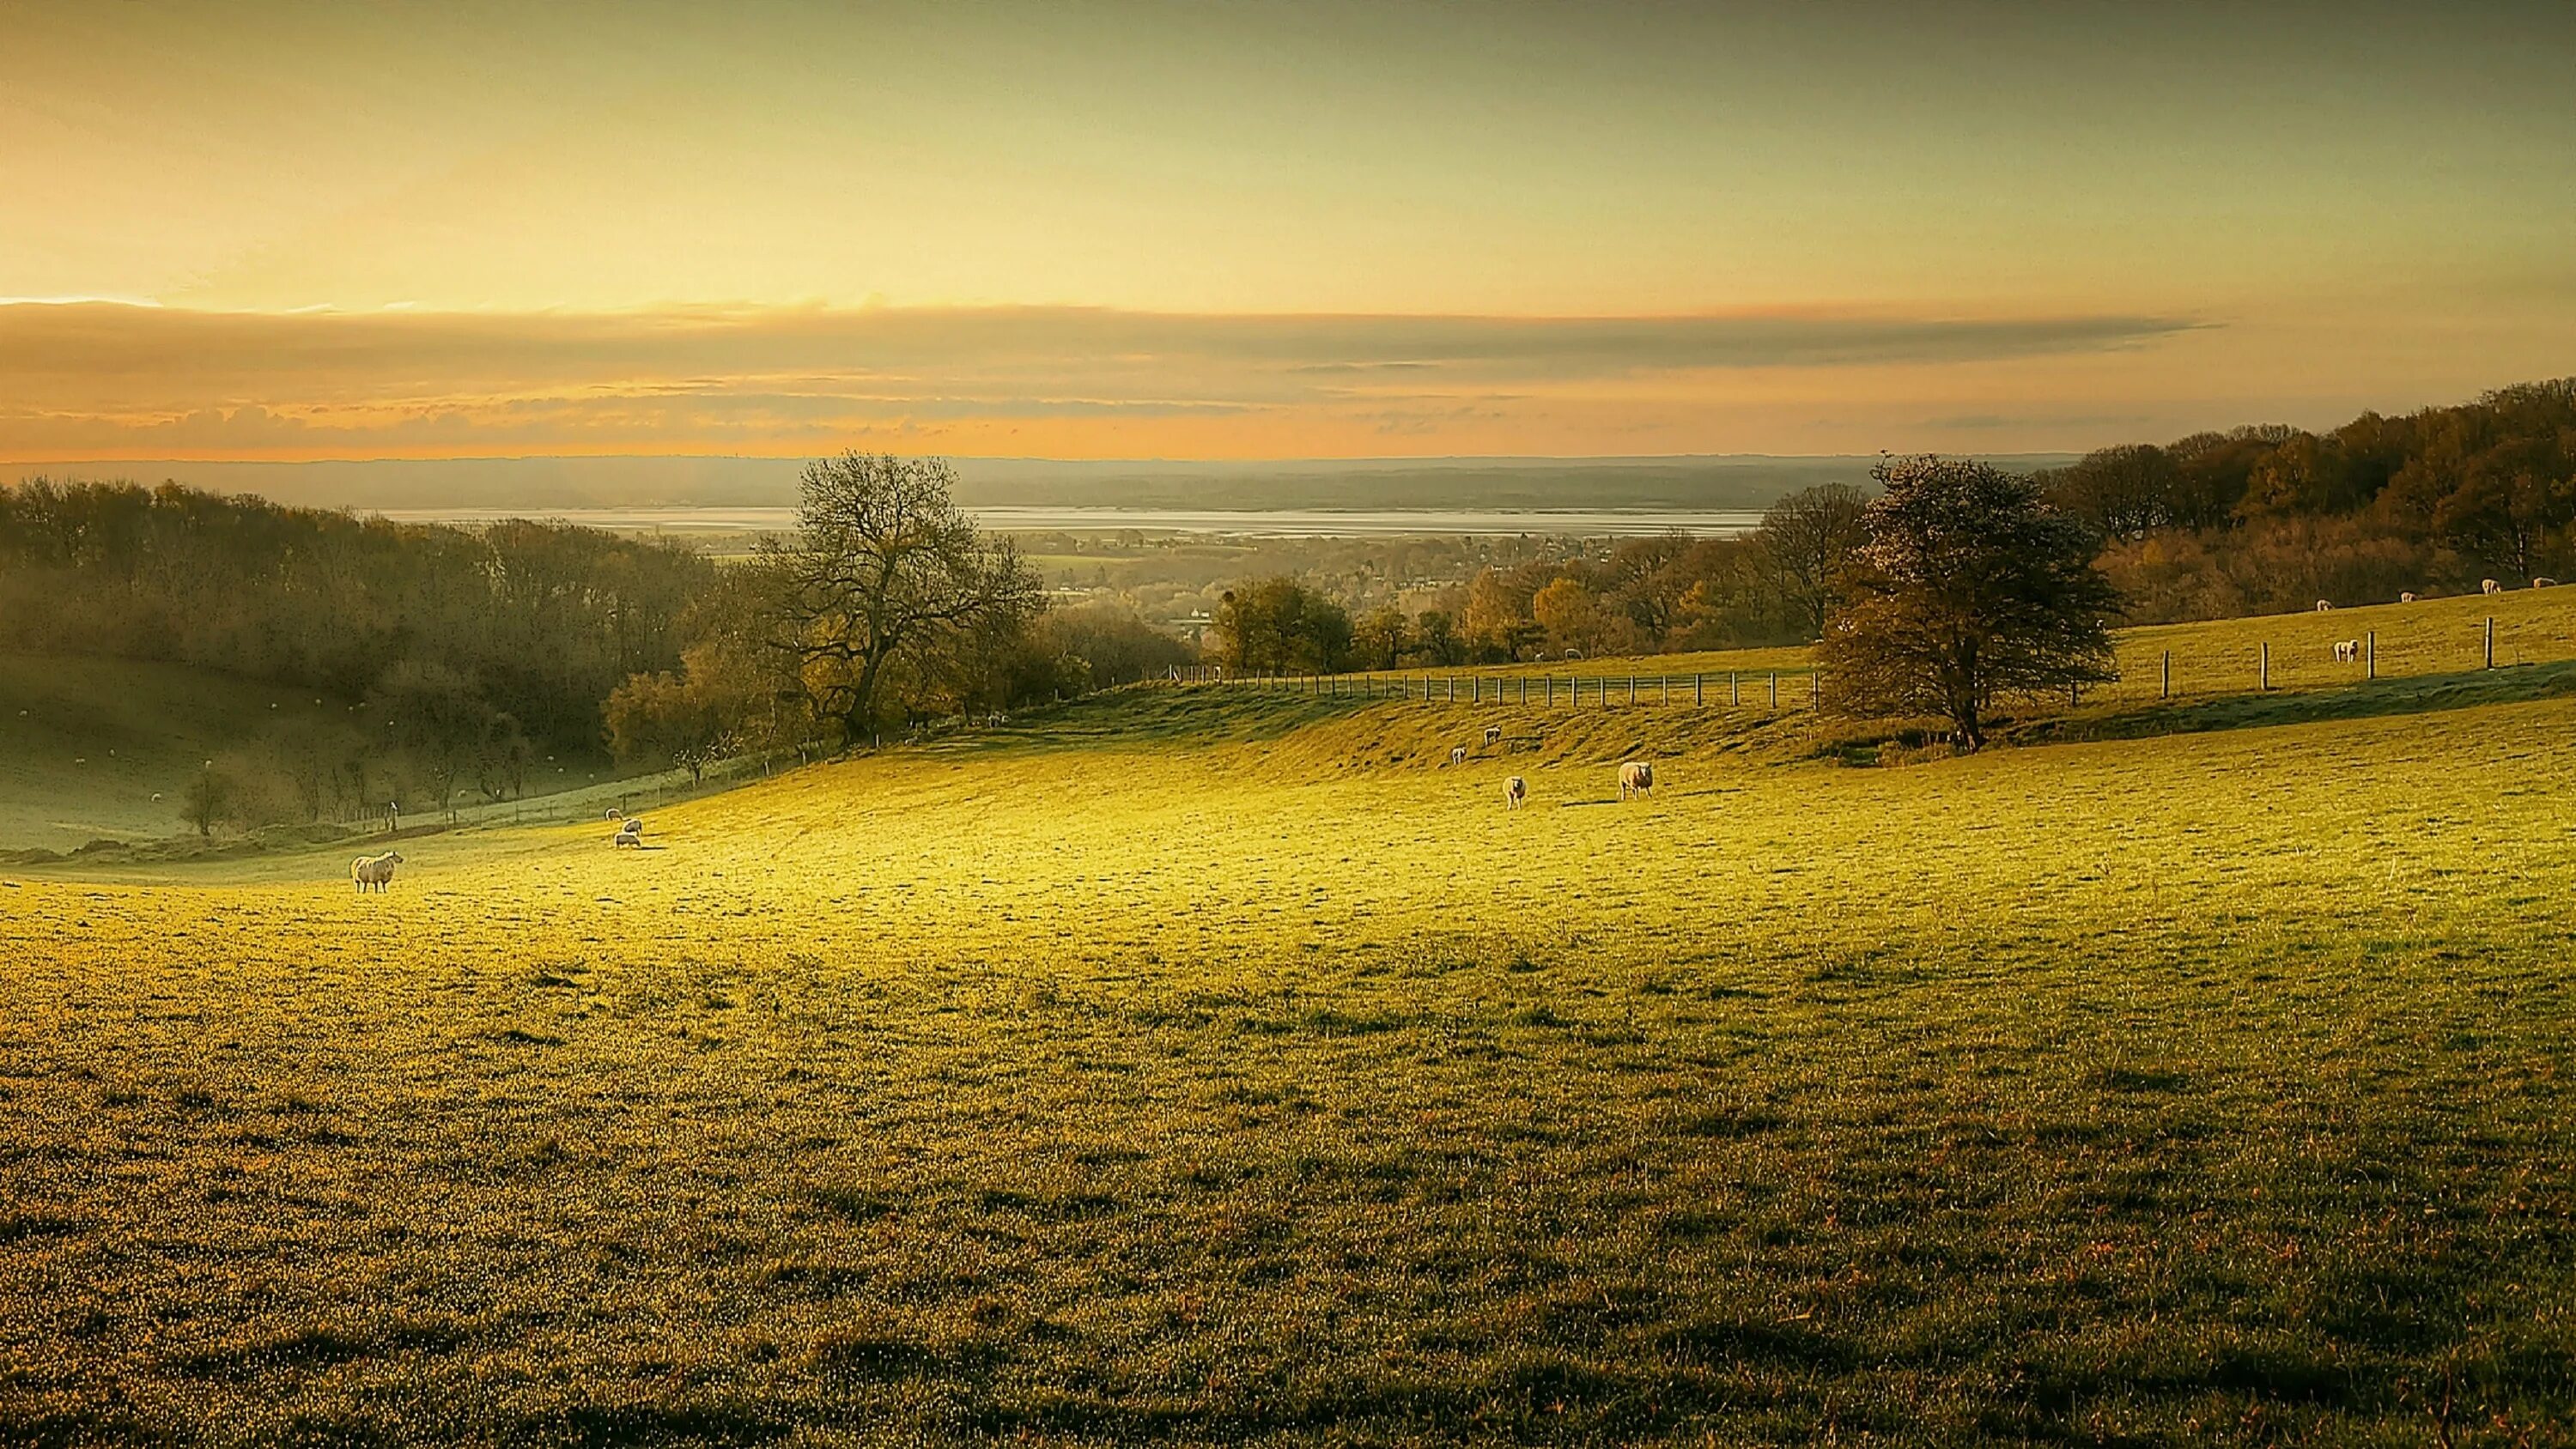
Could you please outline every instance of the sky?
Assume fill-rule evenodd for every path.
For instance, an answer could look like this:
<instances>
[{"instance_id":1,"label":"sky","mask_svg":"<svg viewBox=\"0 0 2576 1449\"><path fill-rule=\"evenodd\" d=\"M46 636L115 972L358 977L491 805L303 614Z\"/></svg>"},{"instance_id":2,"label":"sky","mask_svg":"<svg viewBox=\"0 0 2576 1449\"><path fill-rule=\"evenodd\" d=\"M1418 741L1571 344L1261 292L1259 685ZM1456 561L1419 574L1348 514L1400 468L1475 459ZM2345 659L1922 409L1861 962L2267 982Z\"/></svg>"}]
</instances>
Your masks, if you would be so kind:
<instances>
[{"instance_id":1,"label":"sky","mask_svg":"<svg viewBox=\"0 0 2576 1449\"><path fill-rule=\"evenodd\" d=\"M2262 420L2322 426L2576 369L2576 4L1863 3L1741 4L1370 3L342 4L0 1L0 460L408 458L624 454L805 455L845 447L977 457L1196 458L2062 451Z\"/></svg>"}]
</instances>

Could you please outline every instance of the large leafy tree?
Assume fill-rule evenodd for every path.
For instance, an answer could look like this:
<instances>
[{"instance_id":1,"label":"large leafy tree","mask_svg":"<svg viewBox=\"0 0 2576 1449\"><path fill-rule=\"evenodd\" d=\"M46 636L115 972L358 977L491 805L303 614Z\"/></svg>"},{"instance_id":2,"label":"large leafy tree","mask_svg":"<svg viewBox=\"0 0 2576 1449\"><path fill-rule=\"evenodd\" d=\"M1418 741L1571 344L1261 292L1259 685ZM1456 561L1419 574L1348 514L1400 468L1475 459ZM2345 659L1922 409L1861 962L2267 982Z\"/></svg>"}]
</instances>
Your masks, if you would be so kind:
<instances>
[{"instance_id":1,"label":"large leafy tree","mask_svg":"<svg viewBox=\"0 0 2576 1449\"><path fill-rule=\"evenodd\" d=\"M1252 581L1222 595L1214 617L1212 653L1229 672L1261 674L1335 670L1348 663L1354 637L1352 622L1346 610L1337 602L1282 575Z\"/></svg>"},{"instance_id":2,"label":"large leafy tree","mask_svg":"<svg viewBox=\"0 0 2576 1449\"><path fill-rule=\"evenodd\" d=\"M2118 592L2091 563L2091 532L2085 525L2048 506L2032 481L1982 463L1926 457L1883 460L1872 473L1885 489L1862 513L1866 536L1841 580L1847 601L1830 621L1820 654L1830 698L1839 709L1854 714L1934 714L1951 721L1955 747L1972 751L1984 743L1984 714L1998 696L2116 679L2107 624L2122 604Z\"/></svg>"},{"instance_id":3,"label":"large leafy tree","mask_svg":"<svg viewBox=\"0 0 2576 1449\"><path fill-rule=\"evenodd\" d=\"M837 720L852 743L881 721L887 706L889 673L943 648L973 648L999 630L1022 628L1043 607L1043 587L1009 542L982 534L952 501L955 473L945 461L850 452L808 464L803 473L799 530L793 538L764 545L763 562L777 591L780 644L818 714Z\"/></svg>"}]
</instances>

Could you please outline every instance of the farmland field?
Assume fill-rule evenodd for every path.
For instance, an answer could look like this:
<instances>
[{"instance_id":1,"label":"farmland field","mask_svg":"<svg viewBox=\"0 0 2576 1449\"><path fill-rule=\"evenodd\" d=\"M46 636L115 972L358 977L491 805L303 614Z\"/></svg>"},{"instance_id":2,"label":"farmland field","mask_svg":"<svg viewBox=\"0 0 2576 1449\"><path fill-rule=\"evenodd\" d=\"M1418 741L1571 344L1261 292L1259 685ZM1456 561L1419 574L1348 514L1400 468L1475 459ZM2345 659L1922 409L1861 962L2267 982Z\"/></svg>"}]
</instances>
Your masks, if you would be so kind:
<instances>
[{"instance_id":1,"label":"farmland field","mask_svg":"<svg viewBox=\"0 0 2576 1449\"><path fill-rule=\"evenodd\" d=\"M106 879L12 874L0 900L0 1441L236 1444L1270 1441L2555 1443L2576 1433L2576 1133L2570 1133L2576 701L2556 698L2014 750L1902 769L1837 769L1749 726L1653 708L1559 720L1446 768L1489 711L1171 689L1067 708L988 739L817 767L652 815L648 851L612 851L600 826L474 830L416 841L389 895L353 895L343 852L173 866ZM1656 755L1655 796L1618 804L1611 764ZM1503 775L1529 777L1530 808L1502 810Z\"/></svg>"}]
</instances>

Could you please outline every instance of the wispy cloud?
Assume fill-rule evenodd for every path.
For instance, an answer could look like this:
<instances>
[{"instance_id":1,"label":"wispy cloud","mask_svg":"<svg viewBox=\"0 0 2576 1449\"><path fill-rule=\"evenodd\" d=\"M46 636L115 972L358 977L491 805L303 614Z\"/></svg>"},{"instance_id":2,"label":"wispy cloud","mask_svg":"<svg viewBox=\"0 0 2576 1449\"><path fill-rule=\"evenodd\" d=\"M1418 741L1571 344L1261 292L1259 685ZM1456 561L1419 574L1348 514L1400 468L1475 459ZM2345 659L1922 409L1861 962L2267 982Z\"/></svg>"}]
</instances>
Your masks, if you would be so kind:
<instances>
[{"instance_id":1,"label":"wispy cloud","mask_svg":"<svg viewBox=\"0 0 2576 1449\"><path fill-rule=\"evenodd\" d=\"M1796 313L1611 317L1193 314L1043 307L872 309L679 307L637 312L219 312L88 303L0 305L0 457L141 456L159 450L546 448L653 451L709 444L790 452L878 428L1216 421L1264 414L1273 434L1307 416L1383 428L1393 402L1411 419L1489 420L1529 397L1591 393L1688 406L1731 375L1770 370L1949 366L2142 348L2202 324L2183 318L2125 315L1995 318Z\"/></svg>"}]
</instances>

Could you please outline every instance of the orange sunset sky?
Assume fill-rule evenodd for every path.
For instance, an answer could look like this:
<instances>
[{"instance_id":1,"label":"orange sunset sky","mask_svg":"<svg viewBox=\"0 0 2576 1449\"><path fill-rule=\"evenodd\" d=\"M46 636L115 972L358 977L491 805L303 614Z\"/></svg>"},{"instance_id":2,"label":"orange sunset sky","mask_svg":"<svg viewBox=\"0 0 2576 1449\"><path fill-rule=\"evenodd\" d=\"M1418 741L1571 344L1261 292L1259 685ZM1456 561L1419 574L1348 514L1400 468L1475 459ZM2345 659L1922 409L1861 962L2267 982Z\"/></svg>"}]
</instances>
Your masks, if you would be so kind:
<instances>
[{"instance_id":1,"label":"orange sunset sky","mask_svg":"<svg viewBox=\"0 0 2576 1449\"><path fill-rule=\"evenodd\" d=\"M2063 450L2265 419L2324 425L2576 368L2576 5L1486 4L217 5L16 1L0 74L0 460L411 458L560 454L807 454L842 446L1022 457L1218 458Z\"/></svg>"}]
</instances>

